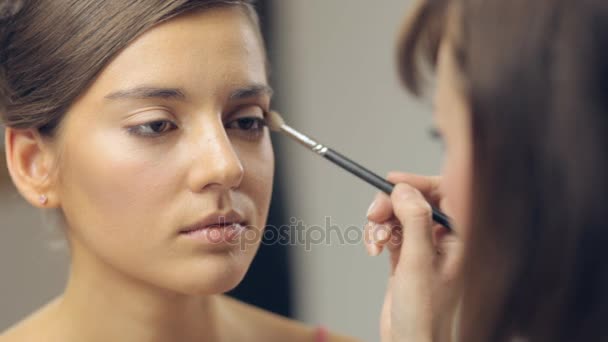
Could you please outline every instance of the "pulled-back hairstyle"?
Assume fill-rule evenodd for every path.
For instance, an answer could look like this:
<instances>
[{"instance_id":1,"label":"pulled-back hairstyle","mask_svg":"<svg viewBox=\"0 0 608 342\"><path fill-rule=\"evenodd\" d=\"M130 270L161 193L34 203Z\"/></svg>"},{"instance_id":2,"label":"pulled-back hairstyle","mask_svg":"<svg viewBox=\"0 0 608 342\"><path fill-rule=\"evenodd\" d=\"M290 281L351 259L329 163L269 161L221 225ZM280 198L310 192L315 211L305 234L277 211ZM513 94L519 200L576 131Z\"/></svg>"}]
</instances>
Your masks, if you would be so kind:
<instances>
[{"instance_id":1,"label":"pulled-back hairstyle","mask_svg":"<svg viewBox=\"0 0 608 342\"><path fill-rule=\"evenodd\" d=\"M421 60L435 66L440 42L447 41L460 74L461 92L470 109L473 150L472 200L471 209L472 225L465 258L464 288L459 341L507 341L519 336L529 341L593 341L608 340L608 328L604 326L608 315L608 269L606 262L608 239L608 107L608 2L603 0L424 0L419 3L404 32L398 49L400 72L405 85L417 95L423 91Z\"/></svg>"},{"instance_id":2,"label":"pulled-back hairstyle","mask_svg":"<svg viewBox=\"0 0 608 342\"><path fill-rule=\"evenodd\" d=\"M124 48L145 31L162 22L186 12L224 6L242 6L257 27L258 20L250 0L0 0L0 115L5 125L19 129L34 128L49 136L56 130L68 108L88 87L105 66Z\"/></svg>"}]
</instances>

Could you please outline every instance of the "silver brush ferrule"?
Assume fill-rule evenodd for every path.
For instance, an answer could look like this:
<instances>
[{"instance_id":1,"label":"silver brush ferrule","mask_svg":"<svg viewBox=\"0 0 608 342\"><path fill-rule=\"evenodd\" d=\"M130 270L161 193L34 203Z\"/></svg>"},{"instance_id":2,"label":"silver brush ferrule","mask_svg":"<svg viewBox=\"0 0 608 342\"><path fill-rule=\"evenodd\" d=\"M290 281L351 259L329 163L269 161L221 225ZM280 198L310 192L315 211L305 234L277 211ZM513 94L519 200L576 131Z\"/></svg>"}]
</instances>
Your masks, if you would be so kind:
<instances>
[{"instance_id":1,"label":"silver brush ferrule","mask_svg":"<svg viewBox=\"0 0 608 342\"><path fill-rule=\"evenodd\" d=\"M294 139L301 144L313 151L321 155L323 155L327 152L328 148L309 137L303 134L287 125L282 125L281 128L286 134Z\"/></svg>"}]
</instances>

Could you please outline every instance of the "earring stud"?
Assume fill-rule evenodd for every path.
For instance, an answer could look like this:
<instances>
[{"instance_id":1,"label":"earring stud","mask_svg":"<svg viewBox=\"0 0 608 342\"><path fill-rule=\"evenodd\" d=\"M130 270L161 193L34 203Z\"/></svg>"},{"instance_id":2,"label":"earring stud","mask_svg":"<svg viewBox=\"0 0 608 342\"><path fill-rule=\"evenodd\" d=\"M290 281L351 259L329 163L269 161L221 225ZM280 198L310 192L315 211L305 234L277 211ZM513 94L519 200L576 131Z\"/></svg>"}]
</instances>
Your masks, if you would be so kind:
<instances>
[{"instance_id":1,"label":"earring stud","mask_svg":"<svg viewBox=\"0 0 608 342\"><path fill-rule=\"evenodd\" d=\"M40 195L39 197L39 201L41 205L46 205L48 201L48 197L45 195Z\"/></svg>"}]
</instances>

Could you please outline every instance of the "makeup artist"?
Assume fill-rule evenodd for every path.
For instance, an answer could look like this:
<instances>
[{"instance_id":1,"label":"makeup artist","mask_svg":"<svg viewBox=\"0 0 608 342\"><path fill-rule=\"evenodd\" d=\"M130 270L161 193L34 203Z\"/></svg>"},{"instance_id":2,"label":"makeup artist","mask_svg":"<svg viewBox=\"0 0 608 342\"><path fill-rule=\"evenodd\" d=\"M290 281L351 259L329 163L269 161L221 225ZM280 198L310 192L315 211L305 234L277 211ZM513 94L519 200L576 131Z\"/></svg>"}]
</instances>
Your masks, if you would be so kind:
<instances>
[{"instance_id":1,"label":"makeup artist","mask_svg":"<svg viewBox=\"0 0 608 342\"><path fill-rule=\"evenodd\" d=\"M608 268L605 264L608 241L607 209L608 193L608 2L599 0L530 1L526 0L430 0L419 2L406 23L398 48L400 73L408 89L419 96L423 91L421 59L435 67L436 75L434 122L445 144L444 168L439 178L392 172L388 178L398 184L390 197L380 193L369 208L367 233L375 239L367 245L369 253L376 256L386 249L390 255L391 273L381 318L382 341L608 341ZM430 203L439 207L452 218L453 231L432 224Z\"/></svg>"}]
</instances>

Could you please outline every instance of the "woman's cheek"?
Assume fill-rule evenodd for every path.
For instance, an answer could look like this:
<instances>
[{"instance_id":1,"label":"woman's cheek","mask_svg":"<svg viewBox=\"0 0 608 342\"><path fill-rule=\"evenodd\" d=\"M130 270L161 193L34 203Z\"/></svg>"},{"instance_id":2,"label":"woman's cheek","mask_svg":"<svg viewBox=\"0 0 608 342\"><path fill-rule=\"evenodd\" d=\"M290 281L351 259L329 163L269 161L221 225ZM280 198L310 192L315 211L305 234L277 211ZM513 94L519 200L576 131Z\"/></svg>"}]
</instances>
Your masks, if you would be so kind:
<instances>
[{"instance_id":1,"label":"woman's cheek","mask_svg":"<svg viewBox=\"0 0 608 342\"><path fill-rule=\"evenodd\" d=\"M446 173L444 178L445 186L445 195L447 199L449 214L458 228L462 229L468 227L470 222L471 178L469 161L464 155L459 158L455 158L446 169Z\"/></svg>"},{"instance_id":2,"label":"woman's cheek","mask_svg":"<svg viewBox=\"0 0 608 342\"><path fill-rule=\"evenodd\" d=\"M258 224L264 224L269 206L271 197L274 173L274 165L275 161L273 149L269 136L267 134L259 144L243 144L235 143L234 146L237 152L245 170L245 176L241 187L254 202L259 217Z\"/></svg>"},{"instance_id":3,"label":"woman's cheek","mask_svg":"<svg viewBox=\"0 0 608 342\"><path fill-rule=\"evenodd\" d=\"M99 222L98 230L109 232L117 229L123 237L131 232L146 217L145 212L158 209L154 203L162 200L159 196L159 190L164 188L171 172L166 167L172 163L159 163L159 159L153 151L134 146L128 137L108 136L104 134L97 136L92 134L89 138L71 146L75 146L69 154L69 178L65 183L71 185L67 192L70 199L80 211L88 213L88 217L83 221L90 222Z\"/></svg>"}]
</instances>

